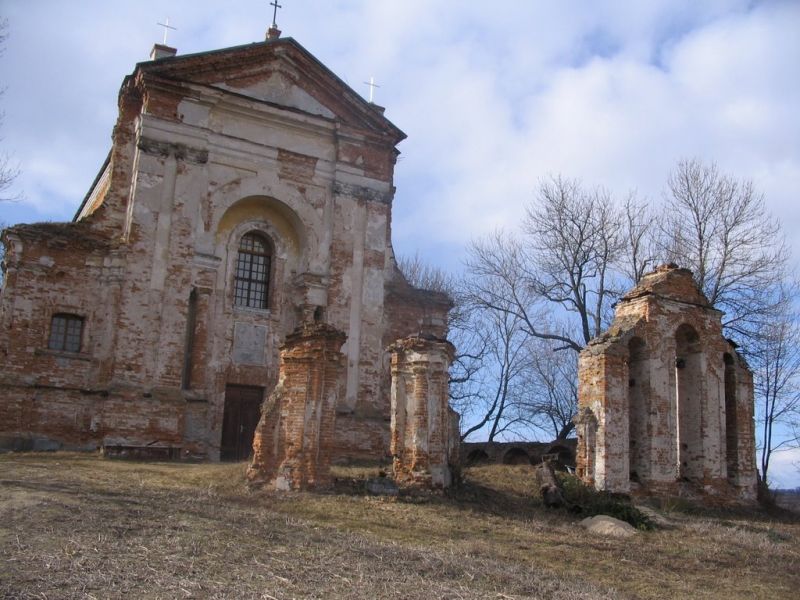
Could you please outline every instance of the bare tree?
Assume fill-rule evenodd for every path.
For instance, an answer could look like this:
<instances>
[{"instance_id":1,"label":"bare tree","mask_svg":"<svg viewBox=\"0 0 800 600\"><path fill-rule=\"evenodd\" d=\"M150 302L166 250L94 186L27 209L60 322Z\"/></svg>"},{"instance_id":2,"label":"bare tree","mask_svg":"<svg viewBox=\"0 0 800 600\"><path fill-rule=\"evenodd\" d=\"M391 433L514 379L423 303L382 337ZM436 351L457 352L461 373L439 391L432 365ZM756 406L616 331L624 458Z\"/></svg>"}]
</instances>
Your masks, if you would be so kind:
<instances>
[{"instance_id":1,"label":"bare tree","mask_svg":"<svg viewBox=\"0 0 800 600\"><path fill-rule=\"evenodd\" d=\"M409 284L416 288L447 293L453 299L457 286L457 278L452 274L441 268L434 266L427 262L417 252L412 256L397 256L397 266Z\"/></svg>"},{"instance_id":2,"label":"bare tree","mask_svg":"<svg viewBox=\"0 0 800 600\"><path fill-rule=\"evenodd\" d=\"M511 314L526 338L518 342L524 347L525 367L521 374L525 383L513 399L505 404L507 422L537 428L558 437L566 437L573 429L572 419L577 406L577 353L593 338L601 334L612 318L612 303L619 295L625 278L623 264L627 248L633 248L635 261L628 261L631 270L641 272L653 263L650 241L652 225L637 212L632 195L624 212L613 203L609 194L603 189L586 190L576 180L554 177L541 182L536 199L527 207L520 236L500 231L471 245L467 265L471 280L469 300L488 314Z\"/></svg>"},{"instance_id":3,"label":"bare tree","mask_svg":"<svg viewBox=\"0 0 800 600\"><path fill-rule=\"evenodd\" d=\"M620 292L613 284L613 266L619 258L624 246L621 234L622 225L619 212L614 205L608 192L600 188L588 192L575 180L556 177L540 184L539 201L528 206L523 228L527 236L530 262L533 267L530 282L536 295L549 303L558 305L578 318L581 347L604 330L609 306Z\"/></svg>"},{"instance_id":4,"label":"bare tree","mask_svg":"<svg viewBox=\"0 0 800 600\"><path fill-rule=\"evenodd\" d=\"M5 154L0 154L0 201L11 201L19 199L19 194L7 194L19 174L19 169L9 156ZM0 127L2 124L2 115L0 115Z\"/></svg>"},{"instance_id":5,"label":"bare tree","mask_svg":"<svg viewBox=\"0 0 800 600\"><path fill-rule=\"evenodd\" d=\"M768 215L762 198L748 181L736 181L697 161L681 161L667 182L673 207L661 218L632 195L619 207L603 189L587 190L576 181L556 176L541 183L535 200L528 206L519 235L501 231L471 244L467 266L471 281L468 301L490 313L507 313L519 320L521 331L532 340L526 346L535 347L527 376L529 392L512 407L520 413L513 417L560 436L572 429L571 421L577 372L573 364L577 353L592 339L603 332L612 318L612 305L622 292L661 262L674 262L693 271L697 282L712 304L724 312L725 334L738 340L748 356L765 356L772 350L760 347L761 334L779 312L775 289L785 280L788 256L777 222Z\"/></svg>"},{"instance_id":6,"label":"bare tree","mask_svg":"<svg viewBox=\"0 0 800 600\"><path fill-rule=\"evenodd\" d=\"M747 349L747 341L757 336L760 328L778 308L770 291L784 279L789 255L777 221L767 213L762 194L758 193L750 181L738 180L720 173L714 164L706 165L697 160L685 160L680 162L669 178L668 185L673 209L663 224L661 235L666 258L692 270L699 286L713 305L724 312L723 324L728 335L737 339Z\"/></svg>"},{"instance_id":7,"label":"bare tree","mask_svg":"<svg viewBox=\"0 0 800 600\"><path fill-rule=\"evenodd\" d=\"M623 276L632 283L638 283L644 275L654 269L659 263L660 253L658 235L660 231L659 223L661 219L656 215L647 203L637 201L632 192L626 199L622 207L622 215L623 223L622 232L624 249L620 254L618 267Z\"/></svg>"},{"instance_id":8,"label":"bare tree","mask_svg":"<svg viewBox=\"0 0 800 600\"><path fill-rule=\"evenodd\" d=\"M577 385L578 365L577 354L572 352L558 352L552 341L542 340L531 340L524 377L525 395L517 407L521 417L527 423L543 431L549 437L557 439L566 439L575 428L573 418L577 411Z\"/></svg>"},{"instance_id":9,"label":"bare tree","mask_svg":"<svg viewBox=\"0 0 800 600\"><path fill-rule=\"evenodd\" d=\"M475 297L472 287L476 279L469 277L457 277L425 262L417 253L413 257L399 257L398 265L409 283L416 287L446 292L453 300L454 305L449 315L449 337L456 347L456 353L449 373L449 391L451 404L462 416L462 440L479 431L485 431L489 441L515 430L516 425L527 422L526 415L518 409L523 391L521 387L523 373L530 361L525 344L528 337L523 328L523 323L510 308L506 300L498 299L501 310L470 301Z\"/></svg>"},{"instance_id":10,"label":"bare tree","mask_svg":"<svg viewBox=\"0 0 800 600\"><path fill-rule=\"evenodd\" d=\"M513 430L515 425L520 422L519 411L515 409L519 402L522 391L520 386L527 361L525 342L527 336L523 334L520 319L510 312L482 309L478 317L485 326L485 339L487 351L484 356L479 376L475 381L481 385L469 406L463 407L477 418L475 422L462 433L462 440L471 434L488 427L488 441L494 441L499 435Z\"/></svg>"},{"instance_id":11,"label":"bare tree","mask_svg":"<svg viewBox=\"0 0 800 600\"><path fill-rule=\"evenodd\" d=\"M761 328L757 352L751 358L754 373L757 408L757 418L761 432L760 466L763 481L768 482L770 461L774 451L797 445L797 429L800 422L800 325L796 314L792 313L791 298L794 294L782 288L780 302L781 311Z\"/></svg>"},{"instance_id":12,"label":"bare tree","mask_svg":"<svg viewBox=\"0 0 800 600\"><path fill-rule=\"evenodd\" d=\"M524 330L531 337L559 342L559 349L570 349L578 353L588 341L603 331L609 319L611 304L620 292L614 266L625 246L622 230L623 224L620 212L613 204L608 193L601 189L586 192L576 180L555 177L541 182L537 199L528 207L522 226L522 238L499 230L492 236L472 244L469 251L468 270L477 281L472 300L488 308L512 312L522 321ZM573 318L564 327L554 328L550 315L556 309Z\"/></svg>"}]
</instances>

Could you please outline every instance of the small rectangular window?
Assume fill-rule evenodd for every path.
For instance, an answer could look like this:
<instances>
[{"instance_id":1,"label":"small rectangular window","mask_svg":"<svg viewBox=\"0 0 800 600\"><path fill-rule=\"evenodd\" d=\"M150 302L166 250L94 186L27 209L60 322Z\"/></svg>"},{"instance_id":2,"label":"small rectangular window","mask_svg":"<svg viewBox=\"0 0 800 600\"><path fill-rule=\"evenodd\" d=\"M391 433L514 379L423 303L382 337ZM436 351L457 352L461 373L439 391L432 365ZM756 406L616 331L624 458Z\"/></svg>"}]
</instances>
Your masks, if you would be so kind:
<instances>
[{"instance_id":1,"label":"small rectangular window","mask_svg":"<svg viewBox=\"0 0 800 600\"><path fill-rule=\"evenodd\" d=\"M57 314L52 317L48 347L49 349L54 350L70 352L79 352L81 348L81 344L83 324L83 318L75 315L67 314Z\"/></svg>"}]
</instances>

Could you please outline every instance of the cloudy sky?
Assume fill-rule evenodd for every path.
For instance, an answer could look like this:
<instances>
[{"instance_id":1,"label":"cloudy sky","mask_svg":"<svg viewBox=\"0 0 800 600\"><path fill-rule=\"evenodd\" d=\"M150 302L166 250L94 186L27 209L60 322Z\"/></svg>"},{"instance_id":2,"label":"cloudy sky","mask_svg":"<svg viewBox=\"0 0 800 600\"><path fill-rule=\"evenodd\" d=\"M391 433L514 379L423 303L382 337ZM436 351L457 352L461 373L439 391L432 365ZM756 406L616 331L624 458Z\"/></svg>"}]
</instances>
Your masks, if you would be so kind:
<instances>
[{"instance_id":1,"label":"cloudy sky","mask_svg":"<svg viewBox=\"0 0 800 600\"><path fill-rule=\"evenodd\" d=\"M403 255L418 251L430 261L450 268L459 265L466 241L499 226L514 227L541 177L559 173L607 188L622 198L630 189L661 206L665 179L678 160L689 157L716 162L722 171L753 180L784 227L798 261L800 245L800 1L679 0L613 1L316 0L283 0L277 24L365 97L370 75L380 86L374 100L387 108L386 115L408 134L397 169L394 229L395 248ZM9 20L9 38L0 61L1 108L5 111L1 150L16 157L22 172L16 184L24 200L0 205L0 221L70 220L108 152L119 84L162 35L156 23L167 18L179 29L168 40L183 54L262 40L273 11L266 0L189 1L1 0L0 13Z\"/></svg>"}]
</instances>

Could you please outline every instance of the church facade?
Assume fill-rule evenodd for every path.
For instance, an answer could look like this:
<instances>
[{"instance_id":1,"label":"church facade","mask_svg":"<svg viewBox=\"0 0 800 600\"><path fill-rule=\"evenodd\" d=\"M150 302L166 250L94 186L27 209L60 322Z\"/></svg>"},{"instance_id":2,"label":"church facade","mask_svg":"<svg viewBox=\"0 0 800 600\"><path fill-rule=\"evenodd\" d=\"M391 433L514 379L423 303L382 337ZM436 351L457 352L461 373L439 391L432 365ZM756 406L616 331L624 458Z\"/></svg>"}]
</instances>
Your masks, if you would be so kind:
<instances>
[{"instance_id":1,"label":"church facade","mask_svg":"<svg viewBox=\"0 0 800 600\"><path fill-rule=\"evenodd\" d=\"M293 39L273 37L264 42L180 57L169 47L155 46L153 60L139 64L123 82L110 153L72 222L18 225L5 231L5 278L0 307L0 446L8 448L104 449L109 452L217 459L244 459L250 452L261 405L277 381L279 347L292 331L306 323L324 323L345 334L343 371L337 383L333 445L336 458L387 456L390 443L390 358L385 350L398 339L419 334L444 339L450 300L446 295L412 288L398 271L391 243L393 171L403 133L375 105L365 101Z\"/></svg>"}]
</instances>

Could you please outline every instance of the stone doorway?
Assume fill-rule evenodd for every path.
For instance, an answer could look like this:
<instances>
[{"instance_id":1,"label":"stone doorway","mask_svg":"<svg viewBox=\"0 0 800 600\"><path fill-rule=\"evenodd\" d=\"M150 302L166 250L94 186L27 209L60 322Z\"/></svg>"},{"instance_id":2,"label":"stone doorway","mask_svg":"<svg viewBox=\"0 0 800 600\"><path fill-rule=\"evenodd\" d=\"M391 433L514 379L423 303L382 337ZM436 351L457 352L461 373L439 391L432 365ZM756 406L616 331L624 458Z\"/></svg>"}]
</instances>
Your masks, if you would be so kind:
<instances>
[{"instance_id":1,"label":"stone doorway","mask_svg":"<svg viewBox=\"0 0 800 600\"><path fill-rule=\"evenodd\" d=\"M263 399L264 388L260 387L232 385L226 386L220 457L224 461L239 461L247 459L251 456L254 433L260 417L260 409Z\"/></svg>"}]
</instances>

